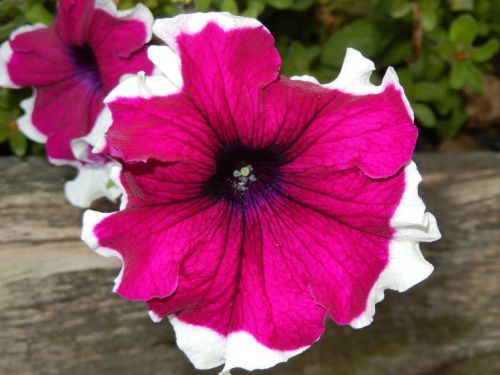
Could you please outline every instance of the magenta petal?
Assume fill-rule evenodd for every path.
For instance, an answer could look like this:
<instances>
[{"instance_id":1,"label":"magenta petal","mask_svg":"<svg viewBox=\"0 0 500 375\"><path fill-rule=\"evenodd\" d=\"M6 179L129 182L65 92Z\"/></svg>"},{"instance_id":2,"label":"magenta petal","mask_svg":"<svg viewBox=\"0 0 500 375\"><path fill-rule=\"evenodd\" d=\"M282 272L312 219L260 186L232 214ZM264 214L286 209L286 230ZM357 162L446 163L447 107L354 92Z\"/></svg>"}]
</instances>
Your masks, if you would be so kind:
<instances>
[{"instance_id":1,"label":"magenta petal","mask_svg":"<svg viewBox=\"0 0 500 375\"><path fill-rule=\"evenodd\" d=\"M42 28L17 34L9 43L13 52L12 56L7 65L11 81L21 87L31 86L48 85L62 81L72 76L72 63L63 43L53 28Z\"/></svg>"},{"instance_id":2,"label":"magenta petal","mask_svg":"<svg viewBox=\"0 0 500 375\"><path fill-rule=\"evenodd\" d=\"M225 220L217 224L225 234L224 245L217 249L210 247L200 249L198 253L184 259L180 273L178 290L168 298L150 301L150 307L157 316L163 317L170 314L175 314L177 319L189 324L209 328L228 338L228 352L235 333L247 332L261 344L271 350L282 351L290 351L308 347L318 340L324 328L325 311L314 301L310 294L310 288L302 268L302 261L292 255L296 248L288 248L289 243L281 236L290 236L289 230L281 225L271 206L265 207L259 212L251 212L243 218L236 212L229 211Z\"/></svg>"},{"instance_id":3,"label":"magenta petal","mask_svg":"<svg viewBox=\"0 0 500 375\"><path fill-rule=\"evenodd\" d=\"M260 114L260 89L277 77L280 65L280 58L274 46L274 39L263 26L256 28L237 28L226 31L216 24L211 22L200 32L193 35L181 34L177 37L177 41L184 83L183 91L190 97L194 104L214 128L220 138L226 142L233 142L242 137L248 138L255 127Z\"/></svg>"},{"instance_id":4,"label":"magenta petal","mask_svg":"<svg viewBox=\"0 0 500 375\"><path fill-rule=\"evenodd\" d=\"M56 84L38 88L32 118L33 124L38 131L48 136L46 149L47 155L51 160L57 161L66 160L75 160L70 145L71 140L85 135L90 132L92 126L103 106L103 94L99 91L93 91L87 86L69 79Z\"/></svg>"},{"instance_id":5,"label":"magenta petal","mask_svg":"<svg viewBox=\"0 0 500 375\"><path fill-rule=\"evenodd\" d=\"M59 0L58 5L58 15L55 24L55 28L66 45L82 45L88 41L92 32L90 27L94 13L95 0Z\"/></svg>"},{"instance_id":6,"label":"magenta petal","mask_svg":"<svg viewBox=\"0 0 500 375\"><path fill-rule=\"evenodd\" d=\"M407 111L402 94L396 86L389 84L379 94L358 95L348 94L338 90L329 90L316 84L300 81L291 81L282 77L279 82L270 85L265 91L265 100L270 110L266 112L266 125L262 133L265 141L273 141L285 147L290 161L298 164L331 166L338 170L357 166L369 176L379 178L391 176L410 161L417 135L417 130Z\"/></svg>"},{"instance_id":7,"label":"magenta petal","mask_svg":"<svg viewBox=\"0 0 500 375\"><path fill-rule=\"evenodd\" d=\"M112 155L130 161L142 161L153 158L167 162L188 160L192 160L202 168L208 169L212 168L212 159L220 143L213 130L205 123L203 118L187 97L182 94L175 94L165 97L154 97L149 99L139 98L120 98L108 104L113 116L113 123L106 135L108 147L107 151Z\"/></svg>"},{"instance_id":8,"label":"magenta petal","mask_svg":"<svg viewBox=\"0 0 500 375\"><path fill-rule=\"evenodd\" d=\"M144 44L148 42L150 37L148 30L149 26L139 20L133 19L126 19L118 21L115 17L102 10L96 10L92 21L91 28L93 31L89 37L89 43L93 48L96 58L99 62L99 69L103 80L103 84L109 92L112 89L119 83L119 79L125 74L143 71L147 74L153 73L153 65L148 58L144 50Z\"/></svg>"}]
</instances>

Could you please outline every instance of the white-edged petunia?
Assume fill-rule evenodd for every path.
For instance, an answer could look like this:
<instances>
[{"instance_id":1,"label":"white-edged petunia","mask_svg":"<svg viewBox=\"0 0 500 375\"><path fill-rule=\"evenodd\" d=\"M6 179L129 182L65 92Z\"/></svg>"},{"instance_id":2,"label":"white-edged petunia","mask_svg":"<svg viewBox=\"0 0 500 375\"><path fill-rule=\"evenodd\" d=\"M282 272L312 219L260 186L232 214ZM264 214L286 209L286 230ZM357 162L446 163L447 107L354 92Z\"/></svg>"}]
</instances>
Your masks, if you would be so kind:
<instances>
[{"instance_id":1,"label":"white-edged petunia","mask_svg":"<svg viewBox=\"0 0 500 375\"><path fill-rule=\"evenodd\" d=\"M153 18L151 12L141 4L127 11L118 11L112 0L59 0L57 17L53 25L49 27L43 25L23 26L16 30L0 48L0 86L12 88L33 87L33 95L20 104L25 113L18 121L20 130L29 138L37 142L46 143L47 156L53 164L71 164L78 168L79 174L76 180L68 183L65 189L68 199L75 205L87 207L95 197L105 196L115 199L119 191L116 187L108 189L110 160L100 157L80 159L75 156L71 146L73 140L86 136L93 128L104 106L103 100L125 75L143 71L149 74L153 72L153 66L147 57L145 45L150 41ZM87 145L89 155L93 145Z\"/></svg>"},{"instance_id":2,"label":"white-edged petunia","mask_svg":"<svg viewBox=\"0 0 500 375\"><path fill-rule=\"evenodd\" d=\"M330 84L320 85L311 77L287 78L279 74L280 60L270 33L256 20L217 13L183 15L154 22L153 31L167 45L150 47L147 54L163 74L152 78L141 75L124 81L105 99L110 112L107 133L94 150L115 159L121 168L119 182L125 191L120 211L110 214L87 210L81 238L101 255L120 257L124 265L115 283L115 292L128 299L148 302L151 317L156 321L168 316L175 329L178 344L198 369L206 369L225 364L223 372L239 366L248 370L268 368L307 349L321 337L327 315L337 323L361 327L371 323L375 304L382 299L385 288L403 291L426 278L433 269L419 251L419 241L433 241L441 237L435 221L418 196L419 173L411 158L417 135L413 115L394 71L389 68L380 87L368 83L374 64L349 48L339 77Z\"/></svg>"}]
</instances>

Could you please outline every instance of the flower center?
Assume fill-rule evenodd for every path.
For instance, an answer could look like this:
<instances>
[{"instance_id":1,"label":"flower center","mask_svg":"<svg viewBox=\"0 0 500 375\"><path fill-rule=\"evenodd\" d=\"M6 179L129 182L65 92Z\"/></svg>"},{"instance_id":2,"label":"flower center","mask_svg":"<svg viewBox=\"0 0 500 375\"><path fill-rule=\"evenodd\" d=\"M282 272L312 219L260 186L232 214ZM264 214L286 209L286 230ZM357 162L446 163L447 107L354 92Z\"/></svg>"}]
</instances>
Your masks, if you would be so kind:
<instances>
[{"instance_id":1,"label":"flower center","mask_svg":"<svg viewBox=\"0 0 500 375\"><path fill-rule=\"evenodd\" d=\"M264 198L269 194L279 189L280 181L280 171L282 163L282 152L275 148L269 147L258 149L250 148L241 144L234 144L223 147L219 152L215 161L216 167L216 171L206 183L204 189L207 194L217 199L221 198L235 202L252 201L257 199Z\"/></svg>"},{"instance_id":2,"label":"flower center","mask_svg":"<svg viewBox=\"0 0 500 375\"><path fill-rule=\"evenodd\" d=\"M75 45L70 47L70 51L77 76L83 81L88 84L94 89L100 89L102 85L101 75L99 69L99 65L93 50L89 44L84 44L82 45Z\"/></svg>"}]
</instances>

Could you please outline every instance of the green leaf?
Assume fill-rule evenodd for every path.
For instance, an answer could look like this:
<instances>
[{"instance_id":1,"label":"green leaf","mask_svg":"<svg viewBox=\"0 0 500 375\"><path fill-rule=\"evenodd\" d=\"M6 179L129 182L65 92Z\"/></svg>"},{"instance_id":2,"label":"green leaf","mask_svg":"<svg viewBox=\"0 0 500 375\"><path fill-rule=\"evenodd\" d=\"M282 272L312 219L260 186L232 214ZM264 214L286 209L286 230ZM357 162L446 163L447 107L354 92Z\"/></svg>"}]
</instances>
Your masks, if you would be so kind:
<instances>
[{"instance_id":1,"label":"green leaf","mask_svg":"<svg viewBox=\"0 0 500 375\"><path fill-rule=\"evenodd\" d=\"M416 117L420 124L426 127L434 127L436 124L436 117L432 109L428 105L420 103L414 103L412 106L413 109Z\"/></svg>"},{"instance_id":2,"label":"green leaf","mask_svg":"<svg viewBox=\"0 0 500 375\"><path fill-rule=\"evenodd\" d=\"M157 0L143 0L144 5L149 8L157 8L159 4L159 1Z\"/></svg>"},{"instance_id":3,"label":"green leaf","mask_svg":"<svg viewBox=\"0 0 500 375\"><path fill-rule=\"evenodd\" d=\"M7 124L0 124L0 143L4 142L8 139L10 134L10 130L8 129Z\"/></svg>"},{"instance_id":4,"label":"green leaf","mask_svg":"<svg viewBox=\"0 0 500 375\"><path fill-rule=\"evenodd\" d=\"M248 0L247 3L247 7L242 13L242 15L248 17L252 17L254 18L260 15L264 10L266 5L264 1L258 0Z\"/></svg>"},{"instance_id":5,"label":"green leaf","mask_svg":"<svg viewBox=\"0 0 500 375\"><path fill-rule=\"evenodd\" d=\"M470 61L465 62L465 70L466 74L465 79L465 87L471 90L476 91L480 90L484 84L484 75L482 71Z\"/></svg>"},{"instance_id":6,"label":"green leaf","mask_svg":"<svg viewBox=\"0 0 500 375\"><path fill-rule=\"evenodd\" d=\"M210 10L211 2L211 0L198 0L195 2L196 8L197 10L203 12Z\"/></svg>"},{"instance_id":7,"label":"green leaf","mask_svg":"<svg viewBox=\"0 0 500 375\"><path fill-rule=\"evenodd\" d=\"M428 32L434 30L438 23L440 16L440 10L441 0L420 0L421 16L423 30Z\"/></svg>"},{"instance_id":8,"label":"green leaf","mask_svg":"<svg viewBox=\"0 0 500 375\"><path fill-rule=\"evenodd\" d=\"M320 46L307 47L303 46L300 42L294 41L290 46L283 60L283 72L287 75L301 75L309 73L309 68L313 60L318 56L320 52Z\"/></svg>"},{"instance_id":9,"label":"green leaf","mask_svg":"<svg viewBox=\"0 0 500 375\"><path fill-rule=\"evenodd\" d=\"M474 10L474 0L448 0L451 10L456 12L463 11L470 11ZM495 1L497 0L492 0Z\"/></svg>"},{"instance_id":10,"label":"green leaf","mask_svg":"<svg viewBox=\"0 0 500 375\"><path fill-rule=\"evenodd\" d=\"M118 5L118 9L122 10L127 9L133 8L136 4L136 1L134 0L121 0Z\"/></svg>"},{"instance_id":11,"label":"green leaf","mask_svg":"<svg viewBox=\"0 0 500 375\"><path fill-rule=\"evenodd\" d=\"M308 9L313 5L315 0L293 0L293 5L292 3L291 9L295 10L296 11L303 11Z\"/></svg>"},{"instance_id":12,"label":"green leaf","mask_svg":"<svg viewBox=\"0 0 500 375\"><path fill-rule=\"evenodd\" d=\"M442 96L446 95L446 91L443 86L439 83L431 82L418 82L413 86L412 91L412 99L414 100L427 102L434 101L441 98Z\"/></svg>"},{"instance_id":13,"label":"green leaf","mask_svg":"<svg viewBox=\"0 0 500 375\"><path fill-rule=\"evenodd\" d=\"M397 18L401 18L405 16L410 13L411 9L411 2L407 0L393 0L391 8L390 13L392 17Z\"/></svg>"},{"instance_id":14,"label":"green leaf","mask_svg":"<svg viewBox=\"0 0 500 375\"><path fill-rule=\"evenodd\" d=\"M451 65L450 82L450 87L454 89L461 89L464 87L467 74L467 70L466 65L464 61L453 61Z\"/></svg>"},{"instance_id":15,"label":"green leaf","mask_svg":"<svg viewBox=\"0 0 500 375\"><path fill-rule=\"evenodd\" d=\"M10 147L14 154L18 156L24 156L26 152L28 143L26 139L20 132L16 132L10 136L9 141Z\"/></svg>"},{"instance_id":16,"label":"green leaf","mask_svg":"<svg viewBox=\"0 0 500 375\"><path fill-rule=\"evenodd\" d=\"M435 10L431 10L427 11L422 11L422 26L424 30L425 31L429 32L435 29L439 19L438 14Z\"/></svg>"},{"instance_id":17,"label":"green leaf","mask_svg":"<svg viewBox=\"0 0 500 375\"><path fill-rule=\"evenodd\" d=\"M481 46L476 47L472 47L470 50L471 57L473 61L480 62L484 62L489 60L498 52L500 45L499 39L494 38L489 40Z\"/></svg>"},{"instance_id":18,"label":"green leaf","mask_svg":"<svg viewBox=\"0 0 500 375\"><path fill-rule=\"evenodd\" d=\"M286 9L291 8L293 4L293 0L266 0L269 5L277 9Z\"/></svg>"},{"instance_id":19,"label":"green leaf","mask_svg":"<svg viewBox=\"0 0 500 375\"><path fill-rule=\"evenodd\" d=\"M477 34L477 23L475 19L469 14L463 14L457 18L453 21L450 27L449 34L451 40L457 43L467 46L471 45L475 38Z\"/></svg>"},{"instance_id":20,"label":"green leaf","mask_svg":"<svg viewBox=\"0 0 500 375\"><path fill-rule=\"evenodd\" d=\"M238 13L238 8L237 4L235 0L222 0L221 5L221 10L224 11L237 15Z\"/></svg>"},{"instance_id":21,"label":"green leaf","mask_svg":"<svg viewBox=\"0 0 500 375\"><path fill-rule=\"evenodd\" d=\"M335 32L328 39L324 45L322 57L322 62L326 65L339 68L342 64L347 48L352 47L357 49L369 58L375 59L392 43L396 34L401 31L392 24L393 23L377 21L366 19L362 19L348 24Z\"/></svg>"},{"instance_id":22,"label":"green leaf","mask_svg":"<svg viewBox=\"0 0 500 375\"><path fill-rule=\"evenodd\" d=\"M26 10L25 16L28 21L33 24L38 23L42 23L46 25L50 25L54 19L54 15L47 11L41 3L35 3Z\"/></svg>"}]
</instances>

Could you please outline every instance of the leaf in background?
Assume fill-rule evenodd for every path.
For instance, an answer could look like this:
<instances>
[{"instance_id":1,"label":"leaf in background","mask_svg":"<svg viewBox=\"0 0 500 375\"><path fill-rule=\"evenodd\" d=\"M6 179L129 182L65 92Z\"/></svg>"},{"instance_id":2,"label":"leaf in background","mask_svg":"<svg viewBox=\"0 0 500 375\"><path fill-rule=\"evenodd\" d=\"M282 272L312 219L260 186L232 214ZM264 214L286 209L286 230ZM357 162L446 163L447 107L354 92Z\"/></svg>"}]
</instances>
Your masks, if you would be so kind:
<instances>
[{"instance_id":1,"label":"leaf in background","mask_svg":"<svg viewBox=\"0 0 500 375\"><path fill-rule=\"evenodd\" d=\"M475 19L469 14L463 14L455 19L452 23L450 27L449 34L451 40L462 45L467 46L471 45L476 37L477 33L477 23Z\"/></svg>"},{"instance_id":2,"label":"leaf in background","mask_svg":"<svg viewBox=\"0 0 500 375\"><path fill-rule=\"evenodd\" d=\"M434 30L437 25L439 20L441 16L441 10L440 8L441 4L441 0L421 0L419 1L421 13L422 26L424 30L428 32Z\"/></svg>"},{"instance_id":3,"label":"leaf in background","mask_svg":"<svg viewBox=\"0 0 500 375\"><path fill-rule=\"evenodd\" d=\"M498 39L494 38L489 40L481 46L476 47L472 47L470 50L471 57L473 61L480 62L485 62L490 59L498 52L500 45Z\"/></svg>"},{"instance_id":4,"label":"leaf in background","mask_svg":"<svg viewBox=\"0 0 500 375\"><path fill-rule=\"evenodd\" d=\"M386 53L382 54L380 59L377 61L377 65L386 66L399 65L406 57L410 56L412 52L411 41L405 38L406 39L398 42L394 42L390 49L388 49Z\"/></svg>"},{"instance_id":5,"label":"leaf in background","mask_svg":"<svg viewBox=\"0 0 500 375\"><path fill-rule=\"evenodd\" d=\"M26 153L28 144L26 139L22 133L18 132L14 132L9 138L9 143L12 151L13 151L15 155L20 156L24 156Z\"/></svg>"},{"instance_id":6,"label":"leaf in background","mask_svg":"<svg viewBox=\"0 0 500 375\"><path fill-rule=\"evenodd\" d=\"M466 74L465 79L465 87L471 90L476 91L480 90L484 84L484 75L482 71L470 61L465 61L465 70Z\"/></svg>"},{"instance_id":7,"label":"leaf in background","mask_svg":"<svg viewBox=\"0 0 500 375\"><path fill-rule=\"evenodd\" d=\"M420 124L426 127L434 127L436 124L436 117L432 109L428 105L420 103L413 103L412 106L414 112L416 117Z\"/></svg>"},{"instance_id":8,"label":"leaf in background","mask_svg":"<svg viewBox=\"0 0 500 375\"><path fill-rule=\"evenodd\" d=\"M310 8L313 4L314 4L315 0L293 0L293 3L291 7L290 8L296 11L303 11Z\"/></svg>"},{"instance_id":9,"label":"leaf in background","mask_svg":"<svg viewBox=\"0 0 500 375\"><path fill-rule=\"evenodd\" d=\"M156 8L159 6L159 1L157 0L145 0L141 1L143 2L145 6L151 9Z\"/></svg>"},{"instance_id":10,"label":"leaf in background","mask_svg":"<svg viewBox=\"0 0 500 375\"><path fill-rule=\"evenodd\" d=\"M309 73L309 68L313 60L319 55L320 51L320 46L304 47L300 42L294 41L290 46L283 61L283 67L282 69L285 75L291 76L292 75L301 75Z\"/></svg>"},{"instance_id":11,"label":"leaf in background","mask_svg":"<svg viewBox=\"0 0 500 375\"><path fill-rule=\"evenodd\" d=\"M260 0L248 0L246 9L242 12L242 15L248 17L254 17L254 18L258 16L264 11L265 7L265 2Z\"/></svg>"},{"instance_id":12,"label":"leaf in background","mask_svg":"<svg viewBox=\"0 0 500 375\"><path fill-rule=\"evenodd\" d=\"M394 0L391 7L390 12L391 16L395 18L401 18L405 16L410 13L411 9L411 2L407 0Z\"/></svg>"},{"instance_id":13,"label":"leaf in background","mask_svg":"<svg viewBox=\"0 0 500 375\"><path fill-rule=\"evenodd\" d=\"M452 61L451 65L450 82L450 87L454 89L460 89L464 87L465 82L467 74L466 67L466 65L464 61Z\"/></svg>"},{"instance_id":14,"label":"leaf in background","mask_svg":"<svg viewBox=\"0 0 500 375\"><path fill-rule=\"evenodd\" d=\"M277 9L286 9L290 8L293 4L293 0L266 0L269 5Z\"/></svg>"},{"instance_id":15,"label":"leaf in background","mask_svg":"<svg viewBox=\"0 0 500 375\"><path fill-rule=\"evenodd\" d=\"M439 99L447 94L445 88L442 84L433 82L418 82L413 86L411 98L418 101L431 102Z\"/></svg>"},{"instance_id":16,"label":"leaf in background","mask_svg":"<svg viewBox=\"0 0 500 375\"><path fill-rule=\"evenodd\" d=\"M198 0L195 2L196 8L197 10L203 12L210 10L211 2L211 0Z\"/></svg>"},{"instance_id":17,"label":"leaf in background","mask_svg":"<svg viewBox=\"0 0 500 375\"><path fill-rule=\"evenodd\" d=\"M221 5L221 10L224 11L237 15L238 13L238 6L235 0L222 0Z\"/></svg>"},{"instance_id":18,"label":"leaf in background","mask_svg":"<svg viewBox=\"0 0 500 375\"><path fill-rule=\"evenodd\" d=\"M452 11L457 11L455 12L464 11L470 11L474 10L474 0L448 0L449 5ZM497 0L492 0L495 1Z\"/></svg>"},{"instance_id":19,"label":"leaf in background","mask_svg":"<svg viewBox=\"0 0 500 375\"><path fill-rule=\"evenodd\" d=\"M362 19L348 24L335 32L331 36L325 43L322 58L322 62L327 65L339 68L343 61L346 49L350 47L357 49L368 58L374 59L386 48L392 43L396 34L400 32L400 28L391 23L366 19Z\"/></svg>"},{"instance_id":20,"label":"leaf in background","mask_svg":"<svg viewBox=\"0 0 500 375\"><path fill-rule=\"evenodd\" d=\"M33 24L38 23L42 23L46 25L50 25L54 19L54 15L47 11L44 6L40 3L36 3L31 6L25 11L25 16L28 22Z\"/></svg>"}]
</instances>

